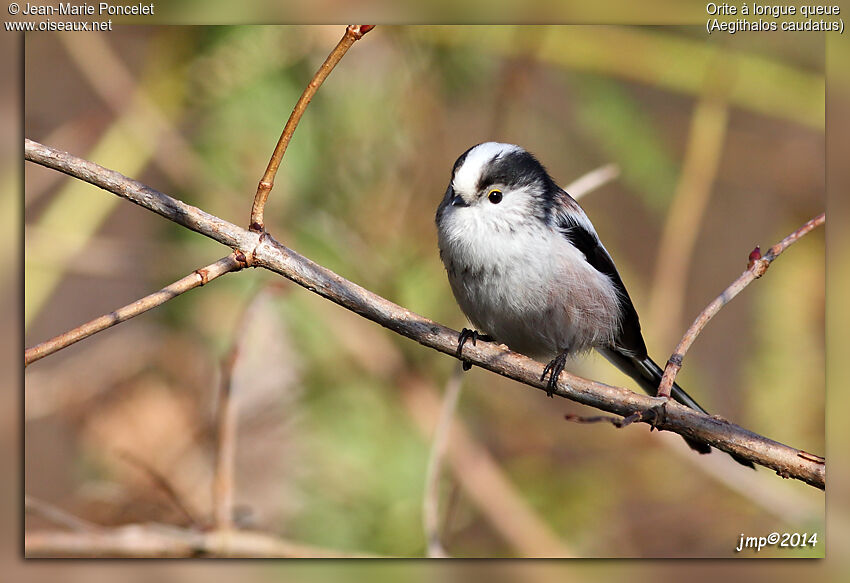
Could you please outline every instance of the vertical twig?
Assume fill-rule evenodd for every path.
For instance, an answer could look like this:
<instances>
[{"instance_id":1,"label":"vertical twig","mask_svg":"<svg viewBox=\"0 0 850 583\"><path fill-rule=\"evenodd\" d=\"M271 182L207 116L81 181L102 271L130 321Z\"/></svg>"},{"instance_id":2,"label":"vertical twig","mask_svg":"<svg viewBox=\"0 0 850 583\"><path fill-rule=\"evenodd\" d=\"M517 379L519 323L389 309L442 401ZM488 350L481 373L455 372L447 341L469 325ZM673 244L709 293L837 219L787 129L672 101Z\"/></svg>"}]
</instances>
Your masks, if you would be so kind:
<instances>
[{"instance_id":1,"label":"vertical twig","mask_svg":"<svg viewBox=\"0 0 850 583\"><path fill-rule=\"evenodd\" d=\"M461 366L456 366L446 385L439 417L435 427L430 451L426 469L423 503L423 525L426 539L427 555L431 557L449 557L440 540L439 501L439 487L443 460L446 444L461 391L463 372Z\"/></svg>"},{"instance_id":2,"label":"vertical twig","mask_svg":"<svg viewBox=\"0 0 850 583\"><path fill-rule=\"evenodd\" d=\"M525 557L571 557L574 553L528 503L485 447L477 442L463 423L458 420L450 425L449 431L451 443L446 459L458 481L468 495L470 500L500 536ZM405 389L403 394L406 407L416 423L425 434L430 433L440 415L441 406L437 388L428 380L420 376L407 376L398 383Z\"/></svg>"},{"instance_id":3,"label":"vertical twig","mask_svg":"<svg viewBox=\"0 0 850 583\"><path fill-rule=\"evenodd\" d=\"M342 58L353 44L375 26L373 25L349 25L346 29L345 34L320 67L306 87L294 108L284 128L265 172L258 185L251 212L250 231L261 232L265 229L264 222L264 208L271 190L274 185L274 180L285 152L297 126L304 112L318 89L336 65Z\"/></svg>"},{"instance_id":4,"label":"vertical twig","mask_svg":"<svg viewBox=\"0 0 850 583\"><path fill-rule=\"evenodd\" d=\"M244 312L237 325L229 351L222 362L219 395L217 407L216 460L213 482L213 525L218 530L231 530L233 525L234 472L236 447L237 419L237 408L233 393L232 381L240 344L239 340L247 323Z\"/></svg>"},{"instance_id":5,"label":"vertical twig","mask_svg":"<svg viewBox=\"0 0 850 583\"><path fill-rule=\"evenodd\" d=\"M741 275L704 309L686 332L668 361L658 391L658 397L669 397L673 383L681 367L685 355L702 330L714 315L755 279L760 278L775 259L792 244L815 228L825 223L825 214L822 213L805 224L768 250L766 254L762 256L758 247L750 254L750 263L747 269Z\"/></svg>"},{"instance_id":6,"label":"vertical twig","mask_svg":"<svg viewBox=\"0 0 850 583\"><path fill-rule=\"evenodd\" d=\"M238 350L235 342L223 363L222 367L217 415L217 436L216 462L213 483L213 525L218 530L232 530L233 508L234 472L235 462L237 411L232 392L232 375L236 360Z\"/></svg>"},{"instance_id":7,"label":"vertical twig","mask_svg":"<svg viewBox=\"0 0 850 583\"><path fill-rule=\"evenodd\" d=\"M265 294L279 287L274 285L261 288L247 304L238 318L228 353L222 361L219 397L217 412L217 442L215 471L213 481L213 524L217 530L229 530L233 528L233 508L235 477L235 465L238 412L233 375L240 355L240 351L251 320L250 313Z\"/></svg>"}]
</instances>

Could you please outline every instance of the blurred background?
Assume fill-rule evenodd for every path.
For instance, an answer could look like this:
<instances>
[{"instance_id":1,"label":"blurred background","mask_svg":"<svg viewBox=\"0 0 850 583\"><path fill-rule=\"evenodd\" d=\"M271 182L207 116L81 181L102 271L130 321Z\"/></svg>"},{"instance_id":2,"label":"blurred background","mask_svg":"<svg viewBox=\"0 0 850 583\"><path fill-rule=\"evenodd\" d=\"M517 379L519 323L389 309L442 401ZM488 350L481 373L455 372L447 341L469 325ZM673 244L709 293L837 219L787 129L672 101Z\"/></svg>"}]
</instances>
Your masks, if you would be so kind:
<instances>
[{"instance_id":1,"label":"blurred background","mask_svg":"<svg viewBox=\"0 0 850 583\"><path fill-rule=\"evenodd\" d=\"M637 308L651 355L662 364L694 317L741 272L754 245L765 250L824 209L824 40L820 35L755 33L707 37L701 27L380 27L355 44L316 95L292 139L266 209L266 226L277 240L349 279L422 315L459 329L466 324L451 295L437 252L433 215L458 154L487 139L517 143L536 154L562 186L605 164L617 164L620 177L580 200L617 264ZM253 269L223 278L29 366L25 372L24 491L32 499L101 526L159 523L188 527L209 523L222 363L234 345L239 348L232 384L238 408L235 523L329 552L421 557L428 553L421 515L429 454L444 390L458 362L396 335L270 273ZM466 374L439 484L439 537L448 555L464 557L570 556L625 557L823 556L824 547L734 553L740 537L782 532L824 533L824 493L761 468L747 471L723 455L697 456L672 434L650 433L645 426L575 425L564 414L594 415L598 412L475 369ZM237 224L247 225L254 192L284 123L305 85L343 33L344 27L237 26L233 27L125 27L108 35L30 34L25 41L25 136L104 165ZM678 380L705 408L755 432L816 454L824 454L824 229L799 241L709 324L689 354ZM30 346L145 295L225 255L228 249L102 191L29 163L25 168L24 344ZM603 359L595 355L570 364L576 374L638 390ZM26 532L57 528L43 511L25 515Z\"/></svg>"}]
</instances>

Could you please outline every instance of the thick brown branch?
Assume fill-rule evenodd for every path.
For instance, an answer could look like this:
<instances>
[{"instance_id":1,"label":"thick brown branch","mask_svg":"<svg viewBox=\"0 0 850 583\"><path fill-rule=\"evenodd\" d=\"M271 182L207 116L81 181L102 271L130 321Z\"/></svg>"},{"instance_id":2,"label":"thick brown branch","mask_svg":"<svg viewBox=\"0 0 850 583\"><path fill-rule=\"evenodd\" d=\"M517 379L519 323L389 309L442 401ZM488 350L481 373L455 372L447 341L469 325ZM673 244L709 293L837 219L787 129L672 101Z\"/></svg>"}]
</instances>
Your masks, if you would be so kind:
<instances>
[{"instance_id":1,"label":"thick brown branch","mask_svg":"<svg viewBox=\"0 0 850 583\"><path fill-rule=\"evenodd\" d=\"M85 181L132 202L187 228L205 235L233 249L251 250L257 244L259 236L190 205L172 198L143 184L128 178L120 173L62 151L25 139L25 159Z\"/></svg>"},{"instance_id":2,"label":"thick brown branch","mask_svg":"<svg viewBox=\"0 0 850 583\"><path fill-rule=\"evenodd\" d=\"M284 154L301 118L310 102L324 81L353 44L374 26L372 25L349 25L346 29L345 34L314 75L297 102L284 128L264 174L259 183L252 207L251 215L250 230L261 233L264 229L264 209Z\"/></svg>"},{"instance_id":3,"label":"thick brown branch","mask_svg":"<svg viewBox=\"0 0 850 583\"><path fill-rule=\"evenodd\" d=\"M278 243L268 234L260 235L247 231L112 171L26 139L25 148L26 159L80 178L133 202L232 248L243 249L251 265L271 270L336 303L423 345L456 357L458 332L414 313L349 281ZM705 415L674 402L667 402L665 417L653 424L659 429L673 431L771 468L781 475L801 480L819 488L824 488L824 464L810 458L800 451L753 433L722 419ZM624 417L653 408L666 401L639 394L629 390L588 380L563 372L554 394ZM540 390L546 390L546 384L540 380L544 365L491 342L480 342L475 345L467 343L462 359Z\"/></svg>"},{"instance_id":4,"label":"thick brown branch","mask_svg":"<svg viewBox=\"0 0 850 583\"><path fill-rule=\"evenodd\" d=\"M192 289L204 285L209 281L227 273L241 269L243 265L237 260L235 252L203 268L199 269L154 293L92 320L80 326L25 350L25 366L65 348L70 345L152 309Z\"/></svg>"},{"instance_id":5,"label":"thick brown branch","mask_svg":"<svg viewBox=\"0 0 850 583\"><path fill-rule=\"evenodd\" d=\"M786 249L792 244L815 228L825 223L825 214L822 213L805 224L768 250L762 257L757 247L750 257L750 266L728 287L703 310L687 331L677 346L675 351L668 361L658 391L658 397L669 397L675 379L682 365L683 358L705 326L716 314L750 283L764 274L772 262Z\"/></svg>"}]
</instances>

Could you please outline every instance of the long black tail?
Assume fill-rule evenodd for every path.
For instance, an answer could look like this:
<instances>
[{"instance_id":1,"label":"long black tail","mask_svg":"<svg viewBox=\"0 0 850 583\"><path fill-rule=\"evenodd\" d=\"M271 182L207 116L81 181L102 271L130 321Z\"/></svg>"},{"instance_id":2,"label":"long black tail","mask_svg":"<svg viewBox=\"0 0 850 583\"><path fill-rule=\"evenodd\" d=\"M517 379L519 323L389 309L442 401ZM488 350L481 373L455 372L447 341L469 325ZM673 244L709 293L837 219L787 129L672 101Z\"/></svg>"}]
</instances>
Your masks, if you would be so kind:
<instances>
[{"instance_id":1,"label":"long black tail","mask_svg":"<svg viewBox=\"0 0 850 583\"><path fill-rule=\"evenodd\" d=\"M642 359L637 358L612 349L599 349L600 353L620 370L635 380L645 392L652 396L655 396L664 371L649 357ZM674 400L686 406L706 414L709 413L702 407L675 382L671 391L671 395ZM712 448L706 444L683 437L687 444L696 451L702 454L710 453ZM734 454L730 454L738 463L754 469L754 463Z\"/></svg>"}]
</instances>

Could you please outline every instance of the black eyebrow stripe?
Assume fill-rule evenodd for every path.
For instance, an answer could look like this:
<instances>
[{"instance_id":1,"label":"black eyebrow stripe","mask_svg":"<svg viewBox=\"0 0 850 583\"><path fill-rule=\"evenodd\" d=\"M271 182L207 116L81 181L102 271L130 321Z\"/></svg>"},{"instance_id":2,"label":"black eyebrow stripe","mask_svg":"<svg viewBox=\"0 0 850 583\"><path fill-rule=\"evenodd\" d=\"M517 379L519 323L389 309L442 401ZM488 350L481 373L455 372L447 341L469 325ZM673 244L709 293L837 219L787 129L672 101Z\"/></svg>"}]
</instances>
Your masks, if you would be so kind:
<instances>
[{"instance_id":1,"label":"black eyebrow stripe","mask_svg":"<svg viewBox=\"0 0 850 583\"><path fill-rule=\"evenodd\" d=\"M507 187L516 188L538 184L545 190L556 186L540 162L531 154L524 150L514 150L516 151L499 152L486 164L476 186L480 191L493 184L501 184Z\"/></svg>"}]
</instances>

